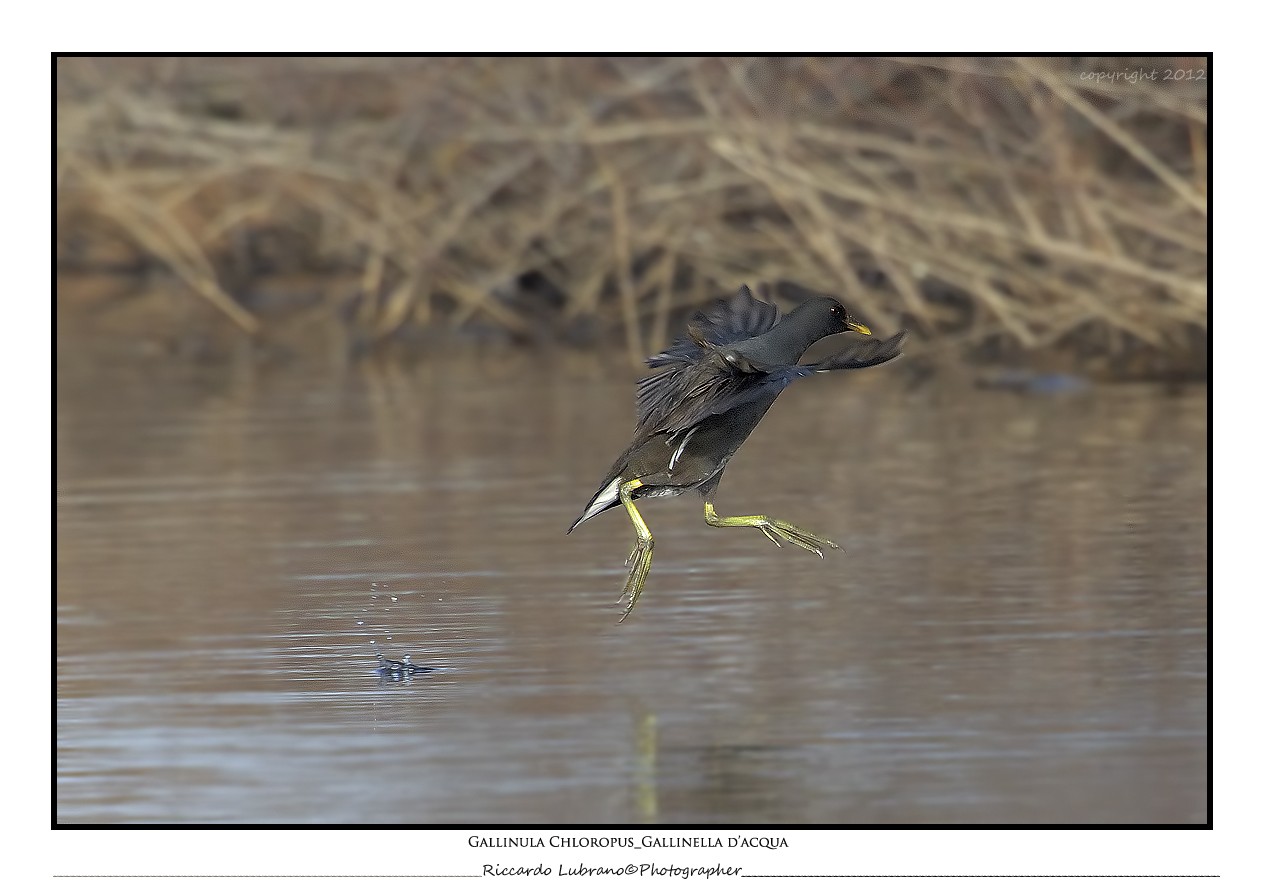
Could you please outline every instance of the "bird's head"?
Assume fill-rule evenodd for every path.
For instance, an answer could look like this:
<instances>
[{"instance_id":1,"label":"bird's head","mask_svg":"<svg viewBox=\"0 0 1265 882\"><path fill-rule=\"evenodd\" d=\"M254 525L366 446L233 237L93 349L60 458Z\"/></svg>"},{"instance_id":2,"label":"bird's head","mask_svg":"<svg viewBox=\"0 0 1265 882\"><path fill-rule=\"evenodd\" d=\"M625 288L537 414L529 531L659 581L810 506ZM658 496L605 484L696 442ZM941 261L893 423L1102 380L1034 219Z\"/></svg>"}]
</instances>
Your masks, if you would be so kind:
<instances>
[{"instance_id":1,"label":"bird's head","mask_svg":"<svg viewBox=\"0 0 1265 882\"><path fill-rule=\"evenodd\" d=\"M867 326L854 320L842 303L832 297L819 297L803 302L788 316L788 320L794 319L797 323L801 322L815 331L818 339L847 331L853 331L868 336L873 334Z\"/></svg>"}]
</instances>

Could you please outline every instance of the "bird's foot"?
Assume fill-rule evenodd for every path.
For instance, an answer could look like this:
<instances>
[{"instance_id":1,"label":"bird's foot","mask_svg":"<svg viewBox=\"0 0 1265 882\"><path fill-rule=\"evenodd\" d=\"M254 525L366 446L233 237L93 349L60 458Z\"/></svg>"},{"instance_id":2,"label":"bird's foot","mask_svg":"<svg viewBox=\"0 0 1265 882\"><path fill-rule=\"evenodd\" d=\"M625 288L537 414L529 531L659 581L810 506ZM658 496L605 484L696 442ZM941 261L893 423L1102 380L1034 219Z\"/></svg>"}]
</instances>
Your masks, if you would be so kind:
<instances>
[{"instance_id":1,"label":"bird's foot","mask_svg":"<svg viewBox=\"0 0 1265 882\"><path fill-rule=\"evenodd\" d=\"M759 519L750 525L760 528L763 534L780 547L779 538L814 553L823 558L825 549L840 549L839 545L828 539L798 527L786 521L765 516L754 516Z\"/></svg>"},{"instance_id":2,"label":"bird's foot","mask_svg":"<svg viewBox=\"0 0 1265 882\"><path fill-rule=\"evenodd\" d=\"M798 527L788 522L765 515L751 515L722 517L717 515L710 500L704 503L704 516L707 523L714 527L754 527L760 529L764 535L780 547L780 539L791 543L823 557L825 548L840 549L839 545L830 540Z\"/></svg>"},{"instance_id":3,"label":"bird's foot","mask_svg":"<svg viewBox=\"0 0 1265 882\"><path fill-rule=\"evenodd\" d=\"M648 537L638 539L626 562L629 567L629 573L623 590L617 602L625 606L619 621L623 623L632 611L643 589L650 568L654 545L653 538Z\"/></svg>"}]
</instances>

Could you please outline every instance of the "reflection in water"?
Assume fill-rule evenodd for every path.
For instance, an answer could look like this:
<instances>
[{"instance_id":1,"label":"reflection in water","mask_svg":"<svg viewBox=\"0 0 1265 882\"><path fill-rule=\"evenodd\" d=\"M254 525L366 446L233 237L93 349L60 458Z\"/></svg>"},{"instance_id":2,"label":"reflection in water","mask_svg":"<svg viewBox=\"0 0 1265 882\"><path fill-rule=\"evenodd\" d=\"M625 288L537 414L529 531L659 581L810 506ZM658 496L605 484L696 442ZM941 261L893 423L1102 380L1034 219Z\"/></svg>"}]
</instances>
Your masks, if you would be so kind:
<instances>
[{"instance_id":1,"label":"reflection in water","mask_svg":"<svg viewBox=\"0 0 1265 882\"><path fill-rule=\"evenodd\" d=\"M1106 387L1066 396L1031 397L932 383L910 390L899 370L814 380L788 392L734 460L718 506L769 511L819 527L847 549L823 561L740 532L708 529L692 498L647 502L642 511L658 539L654 577L631 620L618 626L617 596L632 535L625 518L601 518L567 537L565 529L632 424L632 384L584 359L497 351L494 355L333 373L64 363L58 370L58 816L61 821L488 822L1198 822L1206 819L1206 390ZM435 670L380 681L378 655Z\"/></svg>"},{"instance_id":2,"label":"reflection in water","mask_svg":"<svg viewBox=\"0 0 1265 882\"><path fill-rule=\"evenodd\" d=\"M657 784L657 719L653 713L646 712L641 715L637 723L637 748L638 764L636 778L638 820L644 823L655 823L658 819Z\"/></svg>"}]
</instances>

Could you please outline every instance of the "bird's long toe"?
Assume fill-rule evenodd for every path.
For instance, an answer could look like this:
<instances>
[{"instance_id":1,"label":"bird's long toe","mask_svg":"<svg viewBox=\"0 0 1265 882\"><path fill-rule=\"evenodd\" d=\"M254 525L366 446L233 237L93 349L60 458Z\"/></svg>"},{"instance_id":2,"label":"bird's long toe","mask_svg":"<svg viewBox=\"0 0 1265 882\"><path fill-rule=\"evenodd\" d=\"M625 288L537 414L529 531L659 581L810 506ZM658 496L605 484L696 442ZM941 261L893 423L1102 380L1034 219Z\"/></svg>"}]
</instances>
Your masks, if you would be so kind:
<instances>
[{"instance_id":1,"label":"bird's long toe","mask_svg":"<svg viewBox=\"0 0 1265 882\"><path fill-rule=\"evenodd\" d=\"M628 558L629 572L624 588L617 602L625 606L619 621L623 622L631 613L642 593L652 560L654 543L652 537L638 540Z\"/></svg>"},{"instance_id":2,"label":"bird's long toe","mask_svg":"<svg viewBox=\"0 0 1265 882\"><path fill-rule=\"evenodd\" d=\"M839 545L828 539L798 527L788 522L777 519L771 519L764 531L767 536L771 530L784 540L824 558L824 549L839 549Z\"/></svg>"}]
</instances>

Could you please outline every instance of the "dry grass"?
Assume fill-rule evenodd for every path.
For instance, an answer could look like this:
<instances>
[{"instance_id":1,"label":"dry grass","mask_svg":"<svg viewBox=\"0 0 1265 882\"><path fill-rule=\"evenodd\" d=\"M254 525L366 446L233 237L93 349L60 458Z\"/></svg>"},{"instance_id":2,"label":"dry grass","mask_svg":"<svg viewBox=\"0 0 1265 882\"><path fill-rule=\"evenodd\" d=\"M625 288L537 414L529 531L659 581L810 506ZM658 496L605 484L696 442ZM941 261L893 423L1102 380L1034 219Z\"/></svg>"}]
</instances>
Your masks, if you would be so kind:
<instances>
[{"instance_id":1,"label":"dry grass","mask_svg":"<svg viewBox=\"0 0 1265 882\"><path fill-rule=\"evenodd\" d=\"M269 276L318 273L331 281L304 310L343 320L364 339L387 340L410 328L496 327L518 337L568 340L615 329L635 358L665 341L674 314L751 280L788 280L836 293L883 332L911 324L939 348L966 352L1050 349L1075 341L1087 356L1142 351L1180 360L1207 332L1206 82L1096 80L1084 74L1142 69L1208 69L1205 59L705 59L61 59L58 70L58 245L63 269L93 270L110 238L132 265L159 263L243 332L255 334L293 317L251 308Z\"/></svg>"}]
</instances>

